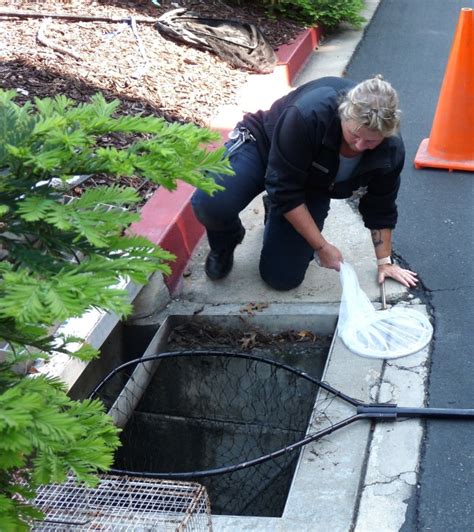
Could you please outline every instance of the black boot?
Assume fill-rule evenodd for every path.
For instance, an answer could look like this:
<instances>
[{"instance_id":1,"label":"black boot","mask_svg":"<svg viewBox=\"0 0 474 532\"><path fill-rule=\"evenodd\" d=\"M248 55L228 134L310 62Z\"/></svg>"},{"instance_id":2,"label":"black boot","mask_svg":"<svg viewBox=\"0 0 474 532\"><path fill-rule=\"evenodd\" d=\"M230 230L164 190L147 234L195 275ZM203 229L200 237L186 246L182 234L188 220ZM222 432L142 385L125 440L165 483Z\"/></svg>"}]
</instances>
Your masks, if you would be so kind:
<instances>
[{"instance_id":1,"label":"black boot","mask_svg":"<svg viewBox=\"0 0 474 532\"><path fill-rule=\"evenodd\" d=\"M231 270L233 265L233 258L235 247L242 242L245 235L245 230L243 226L241 229L238 240L232 247L217 251L211 250L206 258L205 267L205 271L208 277L213 280L218 280L227 276Z\"/></svg>"}]
</instances>

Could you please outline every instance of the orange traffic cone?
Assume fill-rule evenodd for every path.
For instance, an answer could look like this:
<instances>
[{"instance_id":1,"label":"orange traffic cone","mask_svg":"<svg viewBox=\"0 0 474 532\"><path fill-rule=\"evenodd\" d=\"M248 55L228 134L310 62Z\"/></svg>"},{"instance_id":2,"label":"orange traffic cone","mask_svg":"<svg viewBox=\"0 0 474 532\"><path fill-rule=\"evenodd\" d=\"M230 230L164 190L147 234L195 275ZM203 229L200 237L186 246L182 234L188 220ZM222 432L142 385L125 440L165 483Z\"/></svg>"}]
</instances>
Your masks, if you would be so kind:
<instances>
[{"instance_id":1,"label":"orange traffic cone","mask_svg":"<svg viewBox=\"0 0 474 532\"><path fill-rule=\"evenodd\" d=\"M474 171L474 12L472 8L462 8L460 15L447 66L429 139L424 139L420 145L414 161L415 168L427 167L453 170Z\"/></svg>"}]
</instances>

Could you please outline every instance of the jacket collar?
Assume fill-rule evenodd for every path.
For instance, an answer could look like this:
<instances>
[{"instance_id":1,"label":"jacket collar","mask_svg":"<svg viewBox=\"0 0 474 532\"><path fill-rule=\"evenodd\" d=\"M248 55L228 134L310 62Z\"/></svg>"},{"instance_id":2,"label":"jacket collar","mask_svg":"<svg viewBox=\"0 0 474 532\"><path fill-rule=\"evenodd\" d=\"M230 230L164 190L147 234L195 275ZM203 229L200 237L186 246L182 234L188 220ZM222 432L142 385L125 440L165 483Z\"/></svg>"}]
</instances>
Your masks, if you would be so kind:
<instances>
[{"instance_id":1,"label":"jacket collar","mask_svg":"<svg viewBox=\"0 0 474 532\"><path fill-rule=\"evenodd\" d=\"M390 148L391 142L389 138L385 138L381 144L375 150L366 150L362 158L359 168L359 173L371 171L377 169L390 169L391 165Z\"/></svg>"}]
</instances>

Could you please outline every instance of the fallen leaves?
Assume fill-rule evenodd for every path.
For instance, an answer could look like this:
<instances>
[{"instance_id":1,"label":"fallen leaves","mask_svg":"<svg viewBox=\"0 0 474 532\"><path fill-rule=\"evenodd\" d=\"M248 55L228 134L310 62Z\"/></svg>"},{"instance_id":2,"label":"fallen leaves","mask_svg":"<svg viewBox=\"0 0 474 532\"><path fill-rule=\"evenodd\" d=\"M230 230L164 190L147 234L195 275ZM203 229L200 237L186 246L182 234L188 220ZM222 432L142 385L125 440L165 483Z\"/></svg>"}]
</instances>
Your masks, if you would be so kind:
<instances>
[{"instance_id":1,"label":"fallen leaves","mask_svg":"<svg viewBox=\"0 0 474 532\"><path fill-rule=\"evenodd\" d=\"M245 313L251 316L252 316L257 312L261 312L265 309L268 308L268 303L248 303L245 307L241 308L240 311L241 313Z\"/></svg>"},{"instance_id":2,"label":"fallen leaves","mask_svg":"<svg viewBox=\"0 0 474 532\"><path fill-rule=\"evenodd\" d=\"M307 330L290 330L275 334L268 332L261 328L253 327L245 323L244 327L236 329L215 325L200 320L196 322L191 322L175 327L168 338L168 346L186 349L194 348L201 349L209 345L237 348L244 351L251 351L252 349L266 347L278 349L286 349L287 344L317 344L326 341L326 338Z\"/></svg>"}]
</instances>

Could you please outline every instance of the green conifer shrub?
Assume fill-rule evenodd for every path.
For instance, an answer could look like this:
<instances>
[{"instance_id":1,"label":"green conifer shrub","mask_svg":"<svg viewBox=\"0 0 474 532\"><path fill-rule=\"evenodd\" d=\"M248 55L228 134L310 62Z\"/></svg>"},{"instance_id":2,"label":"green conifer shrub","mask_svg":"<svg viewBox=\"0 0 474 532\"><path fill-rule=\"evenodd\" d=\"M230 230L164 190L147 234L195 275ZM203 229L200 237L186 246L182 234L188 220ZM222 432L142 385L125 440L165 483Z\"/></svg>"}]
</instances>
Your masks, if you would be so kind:
<instances>
[{"instance_id":1,"label":"green conifer shrub","mask_svg":"<svg viewBox=\"0 0 474 532\"><path fill-rule=\"evenodd\" d=\"M282 16L309 26L321 25L328 32L334 31L343 21L356 28L360 28L365 19L360 14L364 6L364 0L258 0L257 3L263 5L271 16ZM239 4L254 3L254 0L234 0Z\"/></svg>"},{"instance_id":2,"label":"green conifer shrub","mask_svg":"<svg viewBox=\"0 0 474 532\"><path fill-rule=\"evenodd\" d=\"M55 378L29 374L19 368L30 368L32 360L60 352L87 360L98 354L87 344L74 352L70 345L81 339L61 336L56 330L59 324L92 308L102 309L124 317L131 309L126 291L116 287L123 278L143 285L154 271L169 273L173 256L143 237L129 234L126 228L140 217L134 208L140 199L135 190L114 185L86 189L80 197L67 201L62 187L76 175L140 176L173 191L180 179L211 194L219 188L210 175L214 172L231 174L231 170L222 148L212 151L206 146L218 138L218 134L191 124L172 124L152 116L117 116L119 101L108 102L99 94L86 104L77 104L63 96L36 100L21 106L15 103L15 91L0 91L0 349L0 530L27 530L31 519L38 514L30 503L39 485L64 481L70 471L81 481L92 484L97 480L96 474L109 468L119 442L117 429L97 401L71 401L64 385ZM105 147L101 139L111 133L119 133L128 139L126 147Z\"/></svg>"}]
</instances>

